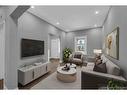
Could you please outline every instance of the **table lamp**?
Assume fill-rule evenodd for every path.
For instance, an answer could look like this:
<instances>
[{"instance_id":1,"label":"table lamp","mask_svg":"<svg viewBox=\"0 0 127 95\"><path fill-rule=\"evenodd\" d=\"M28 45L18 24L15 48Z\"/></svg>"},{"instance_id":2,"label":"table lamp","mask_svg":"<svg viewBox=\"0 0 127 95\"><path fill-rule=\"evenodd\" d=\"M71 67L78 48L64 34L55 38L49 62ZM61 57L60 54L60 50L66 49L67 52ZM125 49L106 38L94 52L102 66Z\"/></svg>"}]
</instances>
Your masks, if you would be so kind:
<instances>
[{"instance_id":1,"label":"table lamp","mask_svg":"<svg viewBox=\"0 0 127 95\"><path fill-rule=\"evenodd\" d=\"M93 51L96 56L101 56L99 55L103 52L102 51L101 49L94 49Z\"/></svg>"}]
</instances>

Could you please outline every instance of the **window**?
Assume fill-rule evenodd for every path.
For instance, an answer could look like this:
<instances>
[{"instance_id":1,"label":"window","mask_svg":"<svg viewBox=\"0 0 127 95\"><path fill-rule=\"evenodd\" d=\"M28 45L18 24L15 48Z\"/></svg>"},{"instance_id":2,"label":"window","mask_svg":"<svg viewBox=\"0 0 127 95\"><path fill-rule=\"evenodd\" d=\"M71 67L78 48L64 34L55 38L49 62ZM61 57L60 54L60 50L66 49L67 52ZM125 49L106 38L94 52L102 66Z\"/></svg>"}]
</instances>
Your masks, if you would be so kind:
<instances>
[{"instance_id":1,"label":"window","mask_svg":"<svg viewBox=\"0 0 127 95\"><path fill-rule=\"evenodd\" d=\"M75 37L75 51L80 51L84 53L85 54L87 54L87 36L82 36L78 37Z\"/></svg>"}]
</instances>

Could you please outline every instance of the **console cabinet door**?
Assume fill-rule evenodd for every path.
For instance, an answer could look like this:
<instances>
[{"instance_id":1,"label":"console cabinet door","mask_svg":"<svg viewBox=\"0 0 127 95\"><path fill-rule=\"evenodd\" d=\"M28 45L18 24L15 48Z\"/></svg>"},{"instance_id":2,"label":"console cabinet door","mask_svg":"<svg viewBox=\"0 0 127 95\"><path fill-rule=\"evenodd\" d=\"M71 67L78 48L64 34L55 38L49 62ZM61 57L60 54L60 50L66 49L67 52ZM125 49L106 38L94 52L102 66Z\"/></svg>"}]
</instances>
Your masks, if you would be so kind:
<instances>
[{"instance_id":1,"label":"console cabinet door","mask_svg":"<svg viewBox=\"0 0 127 95\"><path fill-rule=\"evenodd\" d=\"M34 69L30 70L26 72L25 71L24 81L24 85L30 82L34 79L34 70L32 70Z\"/></svg>"},{"instance_id":2,"label":"console cabinet door","mask_svg":"<svg viewBox=\"0 0 127 95\"><path fill-rule=\"evenodd\" d=\"M41 76L41 67L38 67L34 69L34 79L35 79Z\"/></svg>"},{"instance_id":3,"label":"console cabinet door","mask_svg":"<svg viewBox=\"0 0 127 95\"><path fill-rule=\"evenodd\" d=\"M49 63L48 65L47 63L47 67L45 68L47 68L47 72L49 72L51 68Z\"/></svg>"},{"instance_id":4,"label":"console cabinet door","mask_svg":"<svg viewBox=\"0 0 127 95\"><path fill-rule=\"evenodd\" d=\"M41 75L44 75L46 72L46 65L45 64L41 66Z\"/></svg>"},{"instance_id":5,"label":"console cabinet door","mask_svg":"<svg viewBox=\"0 0 127 95\"><path fill-rule=\"evenodd\" d=\"M19 70L18 73L18 82L22 84L23 85L25 85L36 79L40 77L48 72L50 68L48 64L42 64L44 65L37 66L34 68L28 70L24 72Z\"/></svg>"}]
</instances>

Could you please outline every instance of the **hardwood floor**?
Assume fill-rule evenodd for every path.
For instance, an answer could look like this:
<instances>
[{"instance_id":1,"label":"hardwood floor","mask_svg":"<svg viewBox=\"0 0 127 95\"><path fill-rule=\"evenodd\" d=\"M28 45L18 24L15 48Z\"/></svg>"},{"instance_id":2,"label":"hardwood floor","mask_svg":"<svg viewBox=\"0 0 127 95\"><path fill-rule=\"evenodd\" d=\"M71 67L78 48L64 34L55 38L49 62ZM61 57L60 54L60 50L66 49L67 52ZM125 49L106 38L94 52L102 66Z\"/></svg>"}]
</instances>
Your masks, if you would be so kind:
<instances>
[{"instance_id":1,"label":"hardwood floor","mask_svg":"<svg viewBox=\"0 0 127 95\"><path fill-rule=\"evenodd\" d=\"M48 77L50 75L55 72L60 62L58 59L52 59L50 60L51 64L50 63L51 66L50 67L51 71L44 75L35 80L24 86L23 86L20 84L18 84L18 88L21 89L29 89L40 82L41 81Z\"/></svg>"}]
</instances>

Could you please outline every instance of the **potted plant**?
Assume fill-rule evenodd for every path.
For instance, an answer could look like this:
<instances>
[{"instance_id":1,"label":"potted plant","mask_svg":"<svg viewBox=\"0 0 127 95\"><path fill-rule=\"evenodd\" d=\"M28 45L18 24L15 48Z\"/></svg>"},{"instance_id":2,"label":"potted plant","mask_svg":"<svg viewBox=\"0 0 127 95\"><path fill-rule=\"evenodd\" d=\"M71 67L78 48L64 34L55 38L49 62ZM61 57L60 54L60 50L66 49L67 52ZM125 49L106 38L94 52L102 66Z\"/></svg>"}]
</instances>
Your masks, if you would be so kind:
<instances>
[{"instance_id":1,"label":"potted plant","mask_svg":"<svg viewBox=\"0 0 127 95\"><path fill-rule=\"evenodd\" d=\"M115 90L119 89L123 89L124 85L125 84L119 81L113 80L109 80L108 83L108 89Z\"/></svg>"},{"instance_id":2,"label":"potted plant","mask_svg":"<svg viewBox=\"0 0 127 95\"><path fill-rule=\"evenodd\" d=\"M69 57L72 53L72 50L69 48L65 48L63 51L63 62L66 63L68 62Z\"/></svg>"}]
</instances>

